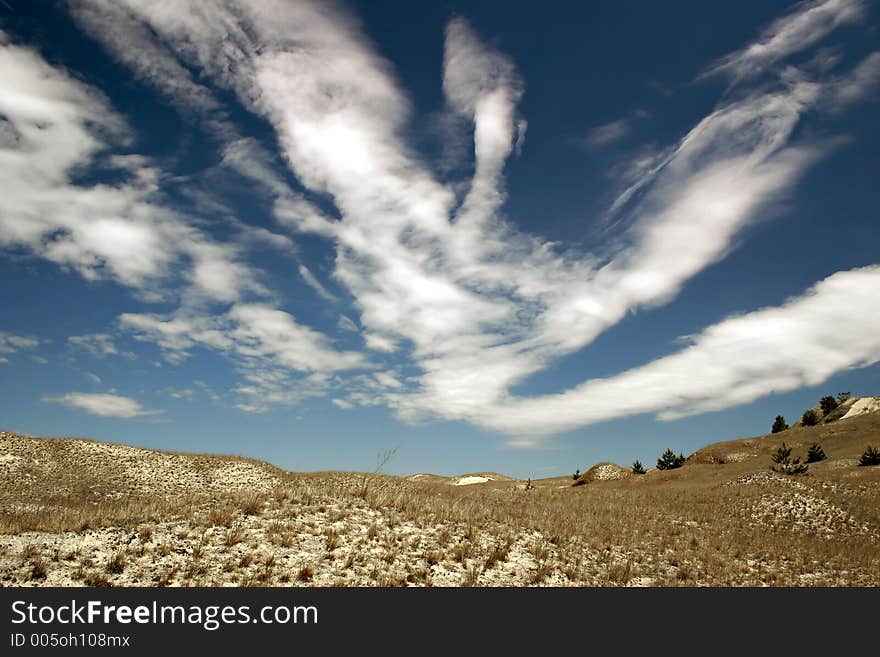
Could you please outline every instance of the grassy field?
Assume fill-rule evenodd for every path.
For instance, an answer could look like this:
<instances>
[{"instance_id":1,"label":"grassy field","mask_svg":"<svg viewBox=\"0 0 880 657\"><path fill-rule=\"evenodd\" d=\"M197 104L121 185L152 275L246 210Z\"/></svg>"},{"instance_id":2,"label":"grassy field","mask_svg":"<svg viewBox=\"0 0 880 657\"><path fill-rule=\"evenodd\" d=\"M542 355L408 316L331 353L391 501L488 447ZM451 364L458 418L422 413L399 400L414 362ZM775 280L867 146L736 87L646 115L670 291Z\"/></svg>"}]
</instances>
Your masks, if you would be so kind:
<instances>
[{"instance_id":1,"label":"grassy field","mask_svg":"<svg viewBox=\"0 0 880 657\"><path fill-rule=\"evenodd\" d=\"M233 457L174 454L74 439L37 439L0 432L0 581L3 585L364 586L692 586L875 586L880 584L880 466L860 467L857 460L868 444L880 447L880 412L812 427L797 427L778 434L713 444L691 455L682 468L633 476L628 469L603 466L585 474L586 484L573 487L571 477L524 482L507 478L459 487L444 477L405 478L355 473L289 473L262 462ZM808 474L795 476L770 472L771 454L784 441L801 457L813 441L822 445L828 459L810 465Z\"/></svg>"}]
</instances>

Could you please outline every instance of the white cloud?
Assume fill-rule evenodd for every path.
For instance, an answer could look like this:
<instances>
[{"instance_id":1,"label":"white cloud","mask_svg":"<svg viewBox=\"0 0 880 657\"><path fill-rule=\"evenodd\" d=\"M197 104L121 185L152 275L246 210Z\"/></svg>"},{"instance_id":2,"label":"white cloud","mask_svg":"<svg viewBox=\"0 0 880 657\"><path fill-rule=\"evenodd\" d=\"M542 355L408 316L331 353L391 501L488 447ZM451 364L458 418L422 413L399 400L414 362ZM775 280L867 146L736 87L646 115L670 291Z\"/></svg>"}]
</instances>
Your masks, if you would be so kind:
<instances>
[{"instance_id":1,"label":"white cloud","mask_svg":"<svg viewBox=\"0 0 880 657\"><path fill-rule=\"evenodd\" d=\"M861 0L809 0L796 5L793 11L770 24L756 40L744 48L728 55L710 67L703 75L726 73L737 79L743 79L764 71L769 66L818 42L840 26L860 20L866 13L865 3Z\"/></svg>"},{"instance_id":2,"label":"white cloud","mask_svg":"<svg viewBox=\"0 0 880 657\"><path fill-rule=\"evenodd\" d=\"M618 119L605 124L600 125L593 128L584 140L584 144L589 148L594 150L602 148L619 141L629 135L632 129L630 121L626 119Z\"/></svg>"},{"instance_id":3,"label":"white cloud","mask_svg":"<svg viewBox=\"0 0 880 657\"><path fill-rule=\"evenodd\" d=\"M234 388L234 394L247 400L236 405L247 412L264 412L273 404L292 404L306 398L325 394L331 386L330 373L369 367L368 361L358 352L337 350L324 335L297 322L291 314L262 304L234 304L225 315L200 315L180 313L170 317L148 314L122 314L119 319L121 328L132 333L137 340L154 342L164 351L166 360L176 364L188 358L194 348L200 347L221 353L232 359L245 382Z\"/></svg>"},{"instance_id":4,"label":"white cloud","mask_svg":"<svg viewBox=\"0 0 880 657\"><path fill-rule=\"evenodd\" d=\"M303 280L323 299L332 303L338 302L340 300L326 288L312 273L305 265L299 265L298 271Z\"/></svg>"},{"instance_id":5,"label":"white cloud","mask_svg":"<svg viewBox=\"0 0 880 657\"><path fill-rule=\"evenodd\" d=\"M134 358L134 354L127 352L121 353L117 347L112 336L106 333L99 333L67 337L67 342L72 346L87 351L92 355L99 358L115 355L122 355L128 358Z\"/></svg>"},{"instance_id":6,"label":"white cloud","mask_svg":"<svg viewBox=\"0 0 880 657\"><path fill-rule=\"evenodd\" d=\"M59 397L45 396L41 399L45 403L58 403L74 408L80 409L92 414L104 417L129 418L161 414L165 411L158 410L148 410L141 407L140 403L133 399L113 394L107 394L72 392Z\"/></svg>"},{"instance_id":7,"label":"white cloud","mask_svg":"<svg viewBox=\"0 0 880 657\"><path fill-rule=\"evenodd\" d=\"M9 333L4 331L0 331L0 353L12 354L22 350L31 350L37 348L41 342L38 338L28 335L20 335Z\"/></svg>"},{"instance_id":8,"label":"white cloud","mask_svg":"<svg viewBox=\"0 0 880 657\"><path fill-rule=\"evenodd\" d=\"M355 322L345 315L341 315L338 320L337 325L339 329L348 332L357 332L359 331L358 327Z\"/></svg>"},{"instance_id":9,"label":"white cloud","mask_svg":"<svg viewBox=\"0 0 880 657\"><path fill-rule=\"evenodd\" d=\"M220 110L222 106L205 86L197 83L175 54L154 38L148 27L140 21L121 3L105 0L90 0L86 2L71 3L70 10L79 25L92 37L99 41L116 58L133 70L138 77L161 90L177 107L187 112Z\"/></svg>"},{"instance_id":10,"label":"white cloud","mask_svg":"<svg viewBox=\"0 0 880 657\"><path fill-rule=\"evenodd\" d=\"M880 52L873 52L862 60L849 75L841 77L833 84L829 85L826 96L828 100L836 110L841 110L868 97L880 87Z\"/></svg>"},{"instance_id":11,"label":"white cloud","mask_svg":"<svg viewBox=\"0 0 880 657\"><path fill-rule=\"evenodd\" d=\"M235 305L228 316L237 325L229 334L235 342L235 351L242 356L271 359L297 371L326 372L363 367L366 363L362 355L355 352L338 351L331 348L325 336L296 322L289 313L262 305Z\"/></svg>"},{"instance_id":12,"label":"white cloud","mask_svg":"<svg viewBox=\"0 0 880 657\"><path fill-rule=\"evenodd\" d=\"M626 214L628 230L602 252L583 254L520 232L503 220L504 167L524 137L525 125L516 108L526 88L510 58L485 44L462 17L451 20L444 36L443 87L449 110L472 128L474 168L471 180L442 181L405 140L411 108L390 67L362 34L358 23L335 5L307 2L125 2L121 23L158 59L109 49L172 99L186 93L192 83L234 92L242 106L271 123L289 170L311 194L333 201L335 212L325 213L289 188L258 144L225 127L223 166L262 183L279 223L330 238L336 250L334 278L352 292L367 349L408 359L420 374L403 382L390 372L354 379L346 403L387 403L407 418L430 416L465 420L511 432L534 431L558 408L557 430L597 420L592 415L569 411L559 395L519 401L508 396L510 387L587 344L631 312L667 303L692 277L727 254L742 231L785 195L828 145L805 136L793 138L803 113L823 106L832 88L845 97L841 80L811 80L790 70L773 85L725 99L679 141L637 165L613 211ZM232 246L217 243L153 202L159 174L139 164L137 183L101 192L129 203L114 214L95 212L92 202L77 220L53 218L44 229L16 219L7 228L34 249L47 230L67 229L72 241L40 252L94 277L107 268L129 285L161 275L175 258L191 264L185 275L194 296L229 304L214 314L189 298L172 314L124 314L119 323L140 338L158 343L170 361L179 361L197 346L229 355L245 380L235 389L240 409L250 412L347 387L337 374L369 365L362 354L335 349L328 338L265 301L268 295ZM857 20L864 9L856 0L827 0L805 4L769 27L757 41L712 67L742 79L823 38L839 25ZM77 96L62 133L67 147L46 146L39 160L59 177L106 146L80 116L106 107L106 103L51 68L65 94ZM650 364L647 374L670 377L661 386L683 410L707 408L671 366ZM619 415L656 409L644 389L630 406L608 405ZM79 14L96 33L123 9ZM34 192L17 212L50 198L60 185L54 179ZM10 103L31 140L31 105ZM330 293L303 267L300 275L326 300ZM34 95L41 85L20 84L17 93ZM693 347L714 345L710 328ZM851 79L871 79L873 69L867 65ZM173 251L154 251L152 243L174 243ZM146 245L137 258L126 259L134 244ZM109 119L105 132L126 132ZM180 81L161 81L151 67ZM792 314L803 306L792 303L779 312ZM195 109L210 114L214 106L206 101ZM55 86L37 97L54 99ZM118 239L121 253L107 253Z\"/></svg>"},{"instance_id":13,"label":"white cloud","mask_svg":"<svg viewBox=\"0 0 880 657\"><path fill-rule=\"evenodd\" d=\"M682 351L607 379L590 380L563 394L523 399L509 398L495 407L475 412L468 419L484 426L509 433L548 434L596 422L643 412L660 412L661 419L672 419L747 403L765 395L818 385L839 372L880 362L880 299L876 293L880 286L880 267L874 266L834 274L785 304L728 318L689 338L691 344Z\"/></svg>"},{"instance_id":14,"label":"white cloud","mask_svg":"<svg viewBox=\"0 0 880 657\"><path fill-rule=\"evenodd\" d=\"M126 125L98 92L60 69L49 65L32 49L7 43L0 45L0 68L7 72L0 80L0 109L5 138L0 141L0 186L6 191L0 198L0 246L25 246L39 256L74 269L87 279L110 278L155 298L159 281L168 278L188 262L192 267L183 269L183 278L190 283L189 296L225 301L237 299L243 291L263 292L250 269L241 263L235 246L215 243L186 219L156 201L162 174L143 157L132 155L106 157L110 149L122 149L132 140ZM99 163L122 174L127 181L117 184L76 185L71 182L72 172Z\"/></svg>"},{"instance_id":15,"label":"white cloud","mask_svg":"<svg viewBox=\"0 0 880 657\"><path fill-rule=\"evenodd\" d=\"M562 356L577 351L632 310L668 302L691 277L726 254L736 236L764 207L784 194L822 150L818 144L790 145L790 138L803 112L816 104L822 84L793 79L776 88L723 103L633 184L641 190L622 246L598 259L585 254L559 255L554 245L516 232L496 215L504 198L501 173L522 128L515 107L525 88L510 58L486 46L461 17L447 26L442 85L451 109L472 123L475 171L464 199L456 210L454 192L435 178L400 138L410 108L389 70L347 17L312 4L245 3L233 18L226 7L201 4L199 12L180 17L163 6L141 5L135 9L189 65L201 67L215 83L235 91L243 103L272 121L293 173L311 190L331 195L342 217L339 222L291 209L291 219L300 230L313 230L338 239L336 276L357 298L367 348L390 353L408 345L421 374L419 392L388 390L385 400L406 416L432 414L450 418L474 418L477 410L501 407L509 387ZM791 51L791 35L818 34L830 9L838 5L844 21L856 4L831 2L802 20L803 11L771 26L757 46L731 58L728 62L765 62ZM300 349L292 352L260 329L252 334L261 355L270 352L295 369L306 368ZM262 308L260 324L274 324L270 310ZM237 328L236 351L248 344Z\"/></svg>"}]
</instances>

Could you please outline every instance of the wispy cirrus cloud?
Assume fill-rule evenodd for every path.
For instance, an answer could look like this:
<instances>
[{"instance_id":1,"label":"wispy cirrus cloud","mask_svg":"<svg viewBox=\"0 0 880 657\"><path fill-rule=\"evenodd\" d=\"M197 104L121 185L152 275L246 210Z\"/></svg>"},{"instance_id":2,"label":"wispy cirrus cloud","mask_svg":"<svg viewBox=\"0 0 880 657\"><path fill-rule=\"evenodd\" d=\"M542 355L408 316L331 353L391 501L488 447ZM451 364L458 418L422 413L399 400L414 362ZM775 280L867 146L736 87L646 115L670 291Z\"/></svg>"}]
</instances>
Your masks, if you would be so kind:
<instances>
[{"instance_id":1,"label":"wispy cirrus cloud","mask_svg":"<svg viewBox=\"0 0 880 657\"><path fill-rule=\"evenodd\" d=\"M231 359L244 381L232 390L238 407L249 412L262 412L276 404L292 404L309 397L322 396L339 384L330 378L333 373L370 367L369 361L359 352L336 350L325 335L298 323L289 313L264 304L236 304L224 315L178 313L169 317L152 314L127 313L119 317L120 328L139 340L153 342L161 348L168 362L178 364L189 358L195 348L212 350Z\"/></svg>"},{"instance_id":2,"label":"wispy cirrus cloud","mask_svg":"<svg viewBox=\"0 0 880 657\"><path fill-rule=\"evenodd\" d=\"M622 118L595 127L589 133L581 142L590 150L597 150L603 148L621 140L630 134L632 127L631 123L628 119Z\"/></svg>"},{"instance_id":3,"label":"wispy cirrus cloud","mask_svg":"<svg viewBox=\"0 0 880 657\"><path fill-rule=\"evenodd\" d=\"M836 273L784 304L731 317L688 337L689 346L676 353L612 377L587 381L564 393L531 398L509 398L494 408L476 412L470 420L507 434L550 434L588 424L639 413L656 412L665 421L740 405L772 393L779 393L822 383L835 373L880 362L880 301L875 293L880 282L880 267L876 266Z\"/></svg>"},{"instance_id":4,"label":"wispy cirrus cloud","mask_svg":"<svg viewBox=\"0 0 880 657\"><path fill-rule=\"evenodd\" d=\"M770 66L793 54L812 46L841 26L858 22L866 13L866 3L862 0L805 0L796 5L788 14L777 19L764 29L757 39L743 48L724 57L704 71L703 77L718 74L726 74L736 79L743 79L765 71Z\"/></svg>"},{"instance_id":5,"label":"wispy cirrus cloud","mask_svg":"<svg viewBox=\"0 0 880 657\"><path fill-rule=\"evenodd\" d=\"M133 154L111 154L113 149L124 149L131 139L128 127L97 90L83 84L62 70L49 65L33 49L8 43L0 45L0 66L10 73L3 78L0 102L5 138L0 144L0 183L7 192L0 199L0 246L24 246L43 258L75 270L88 279L110 278L136 290L148 290L152 299L176 267L188 262L184 275L190 294L223 301L237 298L244 292L262 290L252 271L241 261L234 245L216 243L181 215L161 203L157 197L162 175L146 158ZM89 166L111 170L124 176L124 183L81 185L71 182L73 171Z\"/></svg>"},{"instance_id":6,"label":"wispy cirrus cloud","mask_svg":"<svg viewBox=\"0 0 880 657\"><path fill-rule=\"evenodd\" d=\"M339 301L338 297L329 291L314 275L306 266L301 264L298 268L299 273L302 278L318 295L320 297L326 301L334 303Z\"/></svg>"},{"instance_id":7,"label":"wispy cirrus cloud","mask_svg":"<svg viewBox=\"0 0 880 657\"><path fill-rule=\"evenodd\" d=\"M56 403L85 411L91 414L103 417L126 418L132 418L164 414L164 411L144 409L139 402L131 398L107 393L94 393L72 392L59 396L44 396L41 400L45 403Z\"/></svg>"},{"instance_id":8,"label":"wispy cirrus cloud","mask_svg":"<svg viewBox=\"0 0 880 657\"><path fill-rule=\"evenodd\" d=\"M854 104L862 101L874 94L880 86L880 51L870 54L860 61L849 75L843 76L828 86L826 93L826 100L834 110L843 110Z\"/></svg>"},{"instance_id":9,"label":"wispy cirrus cloud","mask_svg":"<svg viewBox=\"0 0 880 657\"><path fill-rule=\"evenodd\" d=\"M719 337L746 327L760 327L768 336L743 329L738 338L762 347L787 315L820 324L821 314L809 300L840 284L839 296L861 304L865 272L845 273L821 283L803 299L757 312L752 321L707 327L679 360L660 361L608 380L609 389L592 380L556 396L517 399L508 392L514 385L585 346L628 314L667 303L697 274L729 253L740 233L789 192L809 166L828 151L833 141L795 135L804 114L830 106L829 93L846 96L847 81L869 79L872 68L836 78L788 73L763 86L724 99L680 139L634 170L613 210L626 217L625 229L613 243L593 252L579 252L521 232L504 220L504 168L525 135L526 123L517 109L526 87L511 58L486 44L463 17L452 19L445 30L443 89L448 107L472 132L473 175L468 180L441 178L405 138L412 108L391 67L376 51L351 15L335 4L264 2L122 3L124 14L80 11L77 16L97 38L107 43L106 21L116 21L165 59L153 64L137 53L121 54L112 42L107 49L173 100L185 95L197 79L235 95L240 105L271 124L282 159L308 194L292 191L261 148L231 128L216 131L225 142L224 165L262 183L280 225L323 237L335 251L334 279L351 292L360 323L342 322L343 328L360 330L369 355L335 349L329 339L277 307L240 256L170 216L161 226L191 261L187 284L223 309L189 302L171 314L129 313L120 317L120 326L164 349L169 359L177 362L198 346L230 356L244 380L238 388L241 410L260 411L272 403L290 403L312 394L333 394L343 403L386 403L406 419L433 417L464 420L509 433L544 434L636 412L697 412L714 408L680 373L681 364L709 363L719 380L738 383L751 371L720 357ZM755 41L708 69L743 80L822 39L839 25L855 23L864 8L857 0L826 0L803 4L768 27ZM856 360L842 356L844 343L835 342L816 370L794 370L786 381L807 381L871 360L860 352ZM393 374L335 377L385 359L404 359L417 374L402 380ZM613 415L577 411L575 399L599 399L625 382L633 389L624 403L607 404ZM127 276L132 283L156 276L178 254L163 254ZM717 393L718 403L734 405L764 393L743 383L749 394ZM813 353L817 336L799 333L791 356ZM851 317L854 337L877 322L870 314ZM149 186L127 190L140 203L153 202ZM214 113L213 101L185 104L187 111ZM323 211L307 199L309 193L331 200L332 211ZM181 78L177 84L159 80L150 67ZM78 146L76 160L87 159L99 146ZM323 285L299 272L321 299ZM159 185L160 175L140 176ZM107 8L96 0L85 6Z\"/></svg>"},{"instance_id":10,"label":"wispy cirrus cloud","mask_svg":"<svg viewBox=\"0 0 880 657\"><path fill-rule=\"evenodd\" d=\"M144 301L179 301L181 316L212 315L220 305L236 321L235 336L223 335L230 323L207 327L194 338L180 338L173 323L161 332L166 347L176 340L185 345L202 342L223 350L231 344L254 349L275 339L272 331L280 330L316 349L310 363L295 358L287 348L281 358L289 367L326 365L332 369L340 362L360 365L361 359L342 352L337 361L327 355L334 349L321 335L320 347L316 334L284 314L280 329L278 315L255 317L256 302L272 296L259 281L259 269L246 262L240 245L211 237L194 218L166 204L162 191L166 175L145 157L124 152L133 140L129 128L100 93L59 68L49 65L35 50L5 41L0 46L0 65L9 72L0 82L0 136L0 182L6 191L0 199L0 246L26 247L32 253L80 273L85 279L111 279L131 289ZM111 355L119 352L109 333L70 337L69 344L97 355ZM73 172L91 168L121 174L123 182L108 184L76 184ZM176 85L170 82L170 93L190 94L190 83ZM169 350L179 360L185 349Z\"/></svg>"}]
</instances>

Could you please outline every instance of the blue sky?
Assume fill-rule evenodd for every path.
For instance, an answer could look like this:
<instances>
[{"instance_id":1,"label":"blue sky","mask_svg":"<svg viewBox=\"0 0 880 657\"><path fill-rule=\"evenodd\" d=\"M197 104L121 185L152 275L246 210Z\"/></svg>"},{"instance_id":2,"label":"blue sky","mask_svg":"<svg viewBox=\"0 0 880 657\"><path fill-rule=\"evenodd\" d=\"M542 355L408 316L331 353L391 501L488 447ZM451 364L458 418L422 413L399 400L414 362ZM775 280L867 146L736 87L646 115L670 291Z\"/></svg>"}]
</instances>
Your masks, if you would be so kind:
<instances>
[{"instance_id":1,"label":"blue sky","mask_svg":"<svg viewBox=\"0 0 880 657\"><path fill-rule=\"evenodd\" d=\"M824 393L880 394L880 249L878 245L880 49L878 7L858 0L818 0L801 3L551 3L536 13L533 3L260 2L7 2L0 11L0 426L33 435L83 436L173 450L248 454L293 470L370 470L383 450L399 448L387 472L455 474L489 469L524 478L565 474L603 460L652 463L665 447L688 453L709 442L764 433L778 412L793 420Z\"/></svg>"}]
</instances>

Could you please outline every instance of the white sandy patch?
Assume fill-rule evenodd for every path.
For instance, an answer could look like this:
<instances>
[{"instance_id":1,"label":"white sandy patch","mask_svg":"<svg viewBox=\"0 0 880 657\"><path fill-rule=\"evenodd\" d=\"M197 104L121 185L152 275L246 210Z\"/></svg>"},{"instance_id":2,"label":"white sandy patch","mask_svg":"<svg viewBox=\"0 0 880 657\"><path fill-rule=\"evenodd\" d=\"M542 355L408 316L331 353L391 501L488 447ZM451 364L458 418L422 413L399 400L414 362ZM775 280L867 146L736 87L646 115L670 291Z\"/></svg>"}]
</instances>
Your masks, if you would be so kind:
<instances>
[{"instance_id":1,"label":"white sandy patch","mask_svg":"<svg viewBox=\"0 0 880 657\"><path fill-rule=\"evenodd\" d=\"M847 419L868 413L880 411L880 397L866 397L856 400L847 412L841 419Z\"/></svg>"},{"instance_id":2,"label":"white sandy patch","mask_svg":"<svg viewBox=\"0 0 880 657\"><path fill-rule=\"evenodd\" d=\"M476 476L466 476L457 479L454 484L456 486L477 484L484 483L494 480L490 477Z\"/></svg>"}]
</instances>

